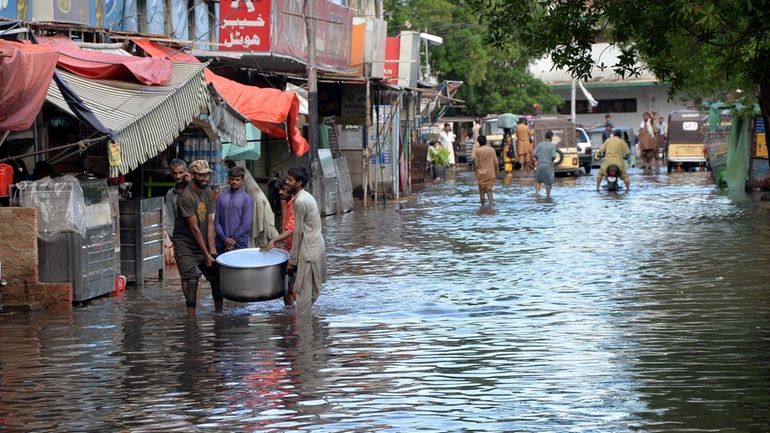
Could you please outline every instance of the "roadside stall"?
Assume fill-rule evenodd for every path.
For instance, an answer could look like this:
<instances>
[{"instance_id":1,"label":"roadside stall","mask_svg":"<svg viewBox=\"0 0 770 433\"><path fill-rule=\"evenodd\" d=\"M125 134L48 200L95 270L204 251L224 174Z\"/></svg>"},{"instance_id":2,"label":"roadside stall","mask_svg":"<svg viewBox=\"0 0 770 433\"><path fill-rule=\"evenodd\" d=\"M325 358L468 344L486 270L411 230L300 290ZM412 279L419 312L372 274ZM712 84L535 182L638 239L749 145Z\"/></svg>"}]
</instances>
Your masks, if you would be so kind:
<instances>
[{"instance_id":1,"label":"roadside stall","mask_svg":"<svg viewBox=\"0 0 770 433\"><path fill-rule=\"evenodd\" d=\"M47 177L38 181L24 181L18 185L21 207L36 209L38 214L38 250L40 283L68 283L72 285L72 301L81 302L114 291L116 274L114 219L106 179L80 178L64 176L56 178Z\"/></svg>"}]
</instances>

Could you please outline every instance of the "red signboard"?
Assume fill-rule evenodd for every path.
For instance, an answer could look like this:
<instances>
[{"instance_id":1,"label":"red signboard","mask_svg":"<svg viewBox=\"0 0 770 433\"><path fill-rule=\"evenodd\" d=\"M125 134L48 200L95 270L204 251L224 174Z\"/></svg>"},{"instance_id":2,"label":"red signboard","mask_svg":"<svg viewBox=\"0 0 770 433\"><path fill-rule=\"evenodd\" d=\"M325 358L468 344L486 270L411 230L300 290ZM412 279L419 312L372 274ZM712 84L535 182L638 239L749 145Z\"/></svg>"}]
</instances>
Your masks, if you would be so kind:
<instances>
[{"instance_id":1,"label":"red signboard","mask_svg":"<svg viewBox=\"0 0 770 433\"><path fill-rule=\"evenodd\" d=\"M316 25L316 49L317 63L320 68L329 69L349 70L350 38L352 31L353 11L349 8L338 5L327 0L307 0L315 1ZM303 61L307 61L307 43L305 22L303 18L306 0L287 0L276 2L276 12L274 30L275 37L272 42L272 52L291 56Z\"/></svg>"},{"instance_id":2,"label":"red signboard","mask_svg":"<svg viewBox=\"0 0 770 433\"><path fill-rule=\"evenodd\" d=\"M271 0L221 0L220 4L219 35L220 50L241 51L255 51L266 52L270 50Z\"/></svg>"},{"instance_id":3,"label":"red signboard","mask_svg":"<svg viewBox=\"0 0 770 433\"><path fill-rule=\"evenodd\" d=\"M396 84L398 79L400 51L400 37L386 37L385 60L383 76L386 81L391 84Z\"/></svg>"}]
</instances>

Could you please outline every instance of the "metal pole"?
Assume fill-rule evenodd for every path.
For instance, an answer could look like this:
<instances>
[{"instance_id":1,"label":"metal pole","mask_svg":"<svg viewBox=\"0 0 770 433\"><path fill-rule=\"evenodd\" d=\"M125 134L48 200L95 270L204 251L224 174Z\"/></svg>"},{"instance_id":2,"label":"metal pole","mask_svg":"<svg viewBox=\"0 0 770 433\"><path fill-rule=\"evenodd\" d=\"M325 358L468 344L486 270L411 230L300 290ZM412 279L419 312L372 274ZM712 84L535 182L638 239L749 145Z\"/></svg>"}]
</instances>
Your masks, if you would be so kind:
<instances>
[{"instance_id":1,"label":"metal pole","mask_svg":"<svg viewBox=\"0 0 770 433\"><path fill-rule=\"evenodd\" d=\"M369 131L372 125L371 120L371 83L369 79L366 80L366 119L362 138L364 150L363 153L363 180L364 202L364 207L367 207L368 199L368 191L370 179L370 163L369 159L370 157L368 137Z\"/></svg>"},{"instance_id":2,"label":"metal pole","mask_svg":"<svg viewBox=\"0 0 770 433\"><path fill-rule=\"evenodd\" d=\"M573 77L571 85L571 106L570 104L571 120L574 125L576 122L576 100L575 102L576 96L576 81Z\"/></svg>"},{"instance_id":3,"label":"metal pole","mask_svg":"<svg viewBox=\"0 0 770 433\"><path fill-rule=\"evenodd\" d=\"M316 0L308 0L306 3L305 18L306 30L308 46L308 62L307 66L308 84L308 137L310 149L311 167L311 192L318 202L323 198L323 188L318 153L318 99L317 78L316 55Z\"/></svg>"}]
</instances>

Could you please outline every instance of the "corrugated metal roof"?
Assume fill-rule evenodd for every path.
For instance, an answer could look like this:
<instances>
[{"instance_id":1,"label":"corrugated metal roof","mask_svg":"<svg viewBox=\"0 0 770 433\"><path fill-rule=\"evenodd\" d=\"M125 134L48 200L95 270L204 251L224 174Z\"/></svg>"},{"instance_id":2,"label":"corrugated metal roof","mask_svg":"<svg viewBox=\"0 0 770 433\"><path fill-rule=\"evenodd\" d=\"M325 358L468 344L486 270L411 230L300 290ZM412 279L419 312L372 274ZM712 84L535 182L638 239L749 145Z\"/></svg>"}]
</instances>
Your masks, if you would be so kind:
<instances>
[{"instance_id":1,"label":"corrugated metal roof","mask_svg":"<svg viewBox=\"0 0 770 433\"><path fill-rule=\"evenodd\" d=\"M123 43L94 43L76 42L79 48L90 51L93 51L103 53L120 55L125 56L131 56L133 55L123 49Z\"/></svg>"},{"instance_id":2,"label":"corrugated metal roof","mask_svg":"<svg viewBox=\"0 0 770 433\"><path fill-rule=\"evenodd\" d=\"M119 172L125 174L168 147L185 128L197 117L208 110L207 104L209 96L203 77L204 64L174 63L170 84L165 86L150 86L115 80L93 80L60 70L61 76L83 100L85 104L104 125L117 132L117 140L121 147L121 162ZM47 100L66 112L74 115L53 80L48 89Z\"/></svg>"}]
</instances>

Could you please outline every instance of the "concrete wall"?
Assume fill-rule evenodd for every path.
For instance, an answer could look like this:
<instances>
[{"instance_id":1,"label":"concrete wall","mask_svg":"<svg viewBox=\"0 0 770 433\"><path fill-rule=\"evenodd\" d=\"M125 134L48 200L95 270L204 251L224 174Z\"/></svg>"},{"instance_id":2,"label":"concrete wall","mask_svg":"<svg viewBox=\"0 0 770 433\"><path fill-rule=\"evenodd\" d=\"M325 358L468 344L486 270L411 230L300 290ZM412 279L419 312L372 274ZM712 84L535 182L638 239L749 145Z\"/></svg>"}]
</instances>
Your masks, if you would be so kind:
<instances>
[{"instance_id":1,"label":"concrete wall","mask_svg":"<svg viewBox=\"0 0 770 433\"><path fill-rule=\"evenodd\" d=\"M356 150L341 150L342 155L345 157L350 175L351 184L354 197L363 198L363 149L358 149Z\"/></svg>"},{"instance_id":2,"label":"concrete wall","mask_svg":"<svg viewBox=\"0 0 770 433\"><path fill-rule=\"evenodd\" d=\"M39 276L37 238L37 215L35 209L27 208L0 208L0 258L3 276L8 283L7 287L0 289L2 311L24 311L48 309L70 309L72 305L72 286L67 283L39 283Z\"/></svg>"}]
</instances>

